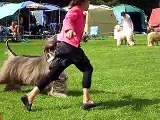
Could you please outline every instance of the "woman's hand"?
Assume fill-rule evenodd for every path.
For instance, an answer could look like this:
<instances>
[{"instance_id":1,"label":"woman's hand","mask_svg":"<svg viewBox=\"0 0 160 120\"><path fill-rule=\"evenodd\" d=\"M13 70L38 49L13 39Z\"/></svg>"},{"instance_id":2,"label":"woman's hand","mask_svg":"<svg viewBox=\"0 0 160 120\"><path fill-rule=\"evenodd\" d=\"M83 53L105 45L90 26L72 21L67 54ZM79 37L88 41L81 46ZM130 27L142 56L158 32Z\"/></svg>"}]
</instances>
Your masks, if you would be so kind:
<instances>
[{"instance_id":1,"label":"woman's hand","mask_svg":"<svg viewBox=\"0 0 160 120\"><path fill-rule=\"evenodd\" d=\"M87 42L87 40L88 36L86 32L83 32L82 36L81 41Z\"/></svg>"},{"instance_id":2,"label":"woman's hand","mask_svg":"<svg viewBox=\"0 0 160 120\"><path fill-rule=\"evenodd\" d=\"M66 38L70 39L74 37L76 35L74 31L72 30L68 30L66 33Z\"/></svg>"}]
</instances>

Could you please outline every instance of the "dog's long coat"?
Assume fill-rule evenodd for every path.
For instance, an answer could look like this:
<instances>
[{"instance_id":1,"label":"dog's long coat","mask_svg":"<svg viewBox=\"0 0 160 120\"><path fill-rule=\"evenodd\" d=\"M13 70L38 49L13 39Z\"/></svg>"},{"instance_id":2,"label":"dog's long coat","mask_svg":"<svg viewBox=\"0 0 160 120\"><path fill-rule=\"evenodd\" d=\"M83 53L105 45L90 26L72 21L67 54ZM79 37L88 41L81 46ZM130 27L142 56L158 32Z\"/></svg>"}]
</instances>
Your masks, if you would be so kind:
<instances>
[{"instance_id":1,"label":"dog's long coat","mask_svg":"<svg viewBox=\"0 0 160 120\"><path fill-rule=\"evenodd\" d=\"M124 41L126 44L126 42L131 46L135 45L135 42L133 38L133 33L129 31L129 32L122 31L119 25L116 25L114 29L114 35L115 33L114 40L115 38L117 42L117 46L122 45Z\"/></svg>"},{"instance_id":2,"label":"dog's long coat","mask_svg":"<svg viewBox=\"0 0 160 120\"><path fill-rule=\"evenodd\" d=\"M156 44L157 45L158 45L158 41L160 41L160 32L150 32L149 34L148 32L147 38L148 46L153 46L155 42Z\"/></svg>"},{"instance_id":3,"label":"dog's long coat","mask_svg":"<svg viewBox=\"0 0 160 120\"><path fill-rule=\"evenodd\" d=\"M52 37L47 40L46 41L44 48L44 54L41 56L20 56L15 54L10 48L7 40L8 54L8 58L4 63L0 70L0 84L6 84L5 90L21 90L21 85L36 85L41 78L45 77L49 71L49 67L50 63L46 61L50 58L48 58L48 54L50 55L54 55L54 50L57 43L56 42L56 36L55 36L53 37ZM47 86L45 90L47 91L48 95L58 96L62 96L62 97L66 96L67 90L66 82L67 78L66 74L64 72L60 75L59 80L54 81Z\"/></svg>"}]
</instances>

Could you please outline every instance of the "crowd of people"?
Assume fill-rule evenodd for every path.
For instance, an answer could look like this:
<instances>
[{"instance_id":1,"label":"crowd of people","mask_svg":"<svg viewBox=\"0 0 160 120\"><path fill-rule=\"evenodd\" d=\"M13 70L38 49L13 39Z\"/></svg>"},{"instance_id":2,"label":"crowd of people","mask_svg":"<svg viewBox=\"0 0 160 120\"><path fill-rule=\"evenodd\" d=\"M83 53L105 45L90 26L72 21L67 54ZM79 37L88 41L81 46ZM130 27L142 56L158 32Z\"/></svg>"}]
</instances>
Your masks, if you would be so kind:
<instances>
[{"instance_id":1,"label":"crowd of people","mask_svg":"<svg viewBox=\"0 0 160 120\"><path fill-rule=\"evenodd\" d=\"M23 10L21 10L19 15L17 19L13 19L12 21L0 21L0 41L3 42L3 37L5 36L9 37L13 37L12 40L12 41L17 42L15 41L20 41L21 38L19 37L25 34L32 35L41 35L43 30L43 26L41 25L37 25L35 16L31 14L31 12Z\"/></svg>"},{"instance_id":2,"label":"crowd of people","mask_svg":"<svg viewBox=\"0 0 160 120\"><path fill-rule=\"evenodd\" d=\"M24 29L25 27L25 30L28 26L28 21L27 23L28 19L29 18L24 18L23 20L20 16L21 19L17 20L14 20L9 23L9 25L7 22L7 24L3 22L0 24L0 31L1 39L0 41L3 42L3 37L8 36L6 37L11 37L12 41L14 42L18 42L20 40L20 36L22 33ZM23 27L23 30L22 29Z\"/></svg>"}]
</instances>

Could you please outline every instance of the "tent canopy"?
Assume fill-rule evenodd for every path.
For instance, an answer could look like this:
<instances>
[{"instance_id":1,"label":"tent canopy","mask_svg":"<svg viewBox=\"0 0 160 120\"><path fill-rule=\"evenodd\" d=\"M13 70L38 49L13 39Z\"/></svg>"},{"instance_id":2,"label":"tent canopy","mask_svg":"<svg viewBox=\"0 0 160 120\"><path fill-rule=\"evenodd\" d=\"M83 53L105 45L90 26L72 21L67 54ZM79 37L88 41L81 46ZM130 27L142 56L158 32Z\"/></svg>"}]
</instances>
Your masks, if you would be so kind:
<instances>
[{"instance_id":1,"label":"tent canopy","mask_svg":"<svg viewBox=\"0 0 160 120\"><path fill-rule=\"evenodd\" d=\"M155 26L160 23L160 8L156 8L154 9L153 9L149 19L148 24L153 25L151 26ZM154 31L160 32L160 27L156 27L155 29L154 27Z\"/></svg>"},{"instance_id":2,"label":"tent canopy","mask_svg":"<svg viewBox=\"0 0 160 120\"><path fill-rule=\"evenodd\" d=\"M8 3L10 4L6 4L1 7L0 8L0 12L4 14L0 14L0 19L1 19L8 16L12 15L19 9L21 9L21 4L17 3Z\"/></svg>"},{"instance_id":3,"label":"tent canopy","mask_svg":"<svg viewBox=\"0 0 160 120\"><path fill-rule=\"evenodd\" d=\"M21 3L22 7L23 8L27 6L28 5L35 3L36 2L29 1L25 1L27 2L23 2Z\"/></svg>"},{"instance_id":4,"label":"tent canopy","mask_svg":"<svg viewBox=\"0 0 160 120\"><path fill-rule=\"evenodd\" d=\"M8 16L12 15L17 11L23 8L26 8L33 9L31 8L36 9L47 9L52 11L56 10L61 9L61 8L57 6L51 5L47 4L49 5L45 5L37 3L30 1L25 1L27 2L15 3L9 3L4 5L0 7L0 12L4 14L0 14L0 19L1 19Z\"/></svg>"},{"instance_id":5,"label":"tent canopy","mask_svg":"<svg viewBox=\"0 0 160 120\"><path fill-rule=\"evenodd\" d=\"M98 30L100 34L107 35L111 33L109 32L113 32L114 27L117 23L116 19L113 12L112 8L109 7L104 5L90 5L88 11L85 13L87 13L86 20L85 31L89 33L90 33L90 28L93 26L98 26Z\"/></svg>"},{"instance_id":6,"label":"tent canopy","mask_svg":"<svg viewBox=\"0 0 160 120\"><path fill-rule=\"evenodd\" d=\"M47 8L43 5L38 3L33 3L28 5L27 4L26 8L33 9L34 10L35 9L42 10L49 9Z\"/></svg>"},{"instance_id":7,"label":"tent canopy","mask_svg":"<svg viewBox=\"0 0 160 120\"><path fill-rule=\"evenodd\" d=\"M53 11L62 9L60 7L52 4L48 4L44 3L44 5L47 9Z\"/></svg>"},{"instance_id":8,"label":"tent canopy","mask_svg":"<svg viewBox=\"0 0 160 120\"><path fill-rule=\"evenodd\" d=\"M6 4L11 3L9 2L0 2L0 7L1 7Z\"/></svg>"},{"instance_id":9,"label":"tent canopy","mask_svg":"<svg viewBox=\"0 0 160 120\"><path fill-rule=\"evenodd\" d=\"M125 12L129 14L133 22L134 26L134 30L138 32L141 32L146 31L147 26L145 20L145 14L143 10L137 7L130 5L124 4L123 4L113 7L114 13L119 24L121 23L121 12Z\"/></svg>"},{"instance_id":10,"label":"tent canopy","mask_svg":"<svg viewBox=\"0 0 160 120\"><path fill-rule=\"evenodd\" d=\"M35 24L40 26L41 25L44 27L46 27L46 25L45 18L46 18L44 14L42 13L47 12L47 13L50 12L53 14L53 11L56 11L56 16L59 16L56 19L56 21L59 25L60 27L61 23L60 23L62 18L60 17L62 16L61 13L62 10L65 11L59 7L52 4L42 3L38 3L30 1L25 1L27 2L15 3L9 3L4 5L0 7L0 12L4 14L0 14L0 20L1 24L6 25L4 26L9 26L8 22L9 24L12 21L17 20L19 25L21 19L19 18L23 18L25 21L23 25L24 32L25 31L29 31L30 34L31 27L31 23ZM33 11L41 11L40 14L36 14L39 16L34 16L36 15L31 13L33 13ZM47 27L48 28L50 27L47 26ZM58 14L57 12L58 10ZM51 22L50 20L49 22ZM46 24L48 25L50 24Z\"/></svg>"}]
</instances>

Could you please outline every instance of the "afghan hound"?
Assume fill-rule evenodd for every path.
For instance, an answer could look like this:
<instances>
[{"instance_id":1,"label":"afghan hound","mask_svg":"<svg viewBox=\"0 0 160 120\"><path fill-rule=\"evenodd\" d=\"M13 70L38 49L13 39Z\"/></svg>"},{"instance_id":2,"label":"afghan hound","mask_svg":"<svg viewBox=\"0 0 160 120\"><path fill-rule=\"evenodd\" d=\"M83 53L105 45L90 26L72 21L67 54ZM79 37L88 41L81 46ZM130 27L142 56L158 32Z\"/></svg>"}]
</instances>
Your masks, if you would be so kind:
<instances>
[{"instance_id":1,"label":"afghan hound","mask_svg":"<svg viewBox=\"0 0 160 120\"><path fill-rule=\"evenodd\" d=\"M160 41L160 32L150 32L149 34L148 32L147 39L147 43L149 47L154 46L154 45L158 46L158 41Z\"/></svg>"},{"instance_id":2,"label":"afghan hound","mask_svg":"<svg viewBox=\"0 0 160 120\"><path fill-rule=\"evenodd\" d=\"M7 56L8 54L8 59L6 60L5 61L3 65L0 69L0 84L6 84L5 89L3 90L9 91L14 90L21 91L21 86L24 85L37 85L37 84L41 78L45 77L48 73L49 71L49 67L51 63L51 62L54 58L54 51L57 44L57 37L56 35L47 39L44 46L43 54L40 56L19 55L18 55L14 52L12 50L9 46L8 41L6 41L6 45L8 49ZM68 78L64 71L62 72L58 80L52 82L45 88L43 92L47 92L47 94L53 96L66 97L67 95L67 86L66 81Z\"/></svg>"},{"instance_id":3,"label":"afghan hound","mask_svg":"<svg viewBox=\"0 0 160 120\"><path fill-rule=\"evenodd\" d=\"M120 25L116 25L114 28L114 40L115 38L117 42L117 46L119 46L123 44L124 42L125 44L128 43L128 45L133 46L135 45L134 35L133 32L128 32L130 31L126 32L122 30L121 29Z\"/></svg>"}]
</instances>

